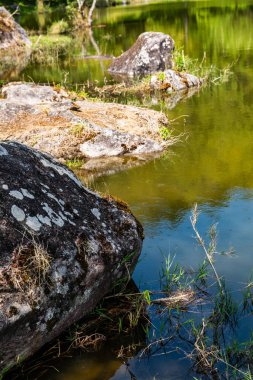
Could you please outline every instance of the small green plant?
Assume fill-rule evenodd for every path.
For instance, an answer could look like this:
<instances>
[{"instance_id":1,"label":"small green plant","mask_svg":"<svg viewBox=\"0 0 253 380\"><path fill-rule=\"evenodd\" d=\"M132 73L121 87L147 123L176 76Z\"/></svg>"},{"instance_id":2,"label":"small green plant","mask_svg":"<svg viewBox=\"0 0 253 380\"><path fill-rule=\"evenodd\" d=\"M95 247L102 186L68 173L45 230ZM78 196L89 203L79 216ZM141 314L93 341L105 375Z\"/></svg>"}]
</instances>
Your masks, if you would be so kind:
<instances>
[{"instance_id":1,"label":"small green plant","mask_svg":"<svg viewBox=\"0 0 253 380\"><path fill-rule=\"evenodd\" d=\"M186 72L197 76L205 79L205 82L212 83L222 83L228 81L228 80L232 74L231 67L235 64L233 63L227 67L220 69L214 65L208 65L207 60L206 54L205 52L201 61L197 59L193 59L186 55L183 48L181 48L176 50L173 56L174 62L174 70L181 72Z\"/></svg>"},{"instance_id":2,"label":"small green plant","mask_svg":"<svg viewBox=\"0 0 253 380\"><path fill-rule=\"evenodd\" d=\"M192 73L197 69L199 68L199 63L197 59L193 59L186 55L185 56L184 49L177 49L174 54L173 56L174 64L174 68L175 70L180 72L184 71Z\"/></svg>"},{"instance_id":3,"label":"small green plant","mask_svg":"<svg viewBox=\"0 0 253 380\"><path fill-rule=\"evenodd\" d=\"M81 169L84 163L85 162L81 159L78 159L76 158L72 160L68 160L67 159L66 164L69 168L73 170L77 169Z\"/></svg>"},{"instance_id":4,"label":"small green plant","mask_svg":"<svg viewBox=\"0 0 253 380\"><path fill-rule=\"evenodd\" d=\"M149 290L145 290L144 292L143 290L143 294L144 298L148 305L152 304L151 303L150 291Z\"/></svg>"},{"instance_id":5,"label":"small green plant","mask_svg":"<svg viewBox=\"0 0 253 380\"><path fill-rule=\"evenodd\" d=\"M170 140L171 136L171 131L168 127L164 126L162 128L161 126L159 132L161 137L164 141L166 141Z\"/></svg>"},{"instance_id":6,"label":"small green plant","mask_svg":"<svg viewBox=\"0 0 253 380\"><path fill-rule=\"evenodd\" d=\"M160 81L164 81L165 79L165 72L159 72L157 75L157 76Z\"/></svg>"},{"instance_id":7,"label":"small green plant","mask_svg":"<svg viewBox=\"0 0 253 380\"><path fill-rule=\"evenodd\" d=\"M78 138L82 137L82 135L84 131L84 125L80 123L76 124L72 127L70 128L69 132L74 136Z\"/></svg>"}]
</instances>

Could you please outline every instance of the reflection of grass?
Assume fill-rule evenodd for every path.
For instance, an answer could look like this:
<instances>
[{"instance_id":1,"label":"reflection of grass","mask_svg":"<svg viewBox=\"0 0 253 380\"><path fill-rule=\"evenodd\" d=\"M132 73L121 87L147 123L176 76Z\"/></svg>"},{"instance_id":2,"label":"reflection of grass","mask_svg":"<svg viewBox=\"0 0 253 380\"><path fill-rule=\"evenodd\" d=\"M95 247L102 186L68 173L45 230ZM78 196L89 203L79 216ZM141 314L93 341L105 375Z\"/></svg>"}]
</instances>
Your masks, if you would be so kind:
<instances>
[{"instance_id":1,"label":"reflection of grass","mask_svg":"<svg viewBox=\"0 0 253 380\"><path fill-rule=\"evenodd\" d=\"M57 63L60 59L65 57L71 53L71 50L73 53L73 42L72 38L68 36L41 35L39 36L34 36L30 37L33 45L32 50L31 62L34 63L51 65Z\"/></svg>"}]
</instances>

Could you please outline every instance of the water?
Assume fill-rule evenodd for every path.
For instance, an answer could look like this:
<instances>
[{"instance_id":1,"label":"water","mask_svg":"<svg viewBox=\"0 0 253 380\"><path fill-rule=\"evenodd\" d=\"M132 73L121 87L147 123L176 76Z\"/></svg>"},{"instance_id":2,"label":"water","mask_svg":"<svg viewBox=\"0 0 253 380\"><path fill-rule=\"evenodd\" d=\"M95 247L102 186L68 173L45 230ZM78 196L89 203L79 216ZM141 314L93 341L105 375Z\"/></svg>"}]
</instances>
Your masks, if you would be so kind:
<instances>
[{"instance_id":1,"label":"water","mask_svg":"<svg viewBox=\"0 0 253 380\"><path fill-rule=\"evenodd\" d=\"M134 280L142 290L149 288L154 289L159 287L159 276L164 259L169 253L176 256L176 260L187 267L196 267L203 259L203 255L194 238L189 218L193 206L197 201L201 213L197 224L203 237L211 224L218 223L218 251L233 247L235 254L231 256L217 254L216 267L232 290L243 289L251 275L253 267L253 139L252 101L253 97L253 27L253 1L233 1L219 0L214 1L171 1L163 3L144 4L98 10L96 24L104 27L94 29L94 37L98 43L101 54L118 55L131 46L139 34L145 31L159 31L171 34L178 47L184 46L185 51L189 56L201 59L206 54L208 63L223 67L234 62L232 69L234 73L228 83L203 89L199 94L181 103L171 111L161 107L171 120L186 114L185 122L180 118L175 126L176 132L184 132L187 137L179 144L169 149L163 157L149 162L142 166L111 175L97 178L92 185L95 189L113 194L126 201L144 226L145 240L141 259L134 273ZM187 379L193 378L189 361L182 354L174 352L170 355L162 355L140 360L134 358L130 359L128 368L106 347L102 353L82 355L72 359L67 359L60 365L61 373L49 377L56 380L107 379L121 380L131 379L129 368L138 380ZM19 78L31 77L37 82L49 82L57 70L56 81L60 81L65 72L69 72L68 79L71 83L90 80L102 83L105 77L109 80L110 76L106 72L107 62L102 68L98 62L84 61L73 57L69 60L60 62L57 67L29 66L20 74ZM249 338L253 325L250 321L242 325L238 336L240 341ZM88 52L95 52L88 42Z\"/></svg>"}]
</instances>

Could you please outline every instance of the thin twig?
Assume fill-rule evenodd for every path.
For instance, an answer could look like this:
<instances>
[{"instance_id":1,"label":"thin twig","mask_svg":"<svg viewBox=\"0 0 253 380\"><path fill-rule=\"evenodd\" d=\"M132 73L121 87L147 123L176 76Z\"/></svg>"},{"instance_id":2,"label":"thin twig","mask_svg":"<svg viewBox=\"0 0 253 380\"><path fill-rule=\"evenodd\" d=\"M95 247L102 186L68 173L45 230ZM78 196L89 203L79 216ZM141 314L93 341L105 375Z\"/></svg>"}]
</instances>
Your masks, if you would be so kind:
<instances>
[{"instance_id":1,"label":"thin twig","mask_svg":"<svg viewBox=\"0 0 253 380\"><path fill-rule=\"evenodd\" d=\"M190 218L191 224L196 236L198 241L202 248L213 271L217 280L220 290L224 296L224 290L221 282L217 272L213 264L212 256L208 251L207 249L204 241L200 235L198 231L196 226L198 214L197 204L196 203L193 209L192 214L192 215Z\"/></svg>"}]
</instances>

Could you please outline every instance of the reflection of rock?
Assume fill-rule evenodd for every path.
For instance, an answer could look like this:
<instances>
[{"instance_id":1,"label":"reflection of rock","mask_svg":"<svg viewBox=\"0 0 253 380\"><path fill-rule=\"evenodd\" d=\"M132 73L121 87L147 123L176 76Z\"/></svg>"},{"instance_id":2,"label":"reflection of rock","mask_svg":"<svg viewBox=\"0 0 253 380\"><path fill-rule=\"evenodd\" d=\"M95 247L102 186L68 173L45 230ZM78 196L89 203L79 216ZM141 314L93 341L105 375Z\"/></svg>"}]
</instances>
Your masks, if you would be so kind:
<instances>
[{"instance_id":1,"label":"reflection of rock","mask_svg":"<svg viewBox=\"0 0 253 380\"><path fill-rule=\"evenodd\" d=\"M49 156L40 153L21 144L10 142L1 142L0 147L1 162L0 167L1 222L0 227L0 288L1 294L0 333L0 345L5 349L1 351L0 362L0 369L10 366L31 355L43 345L57 336L69 326L91 311L94 307L121 277L127 276L133 269L139 255L142 243L142 228L124 204L103 198L83 187L74 174Z\"/></svg>"},{"instance_id":2,"label":"reflection of rock","mask_svg":"<svg viewBox=\"0 0 253 380\"><path fill-rule=\"evenodd\" d=\"M171 109L175 108L178 103L182 101L186 100L196 94L200 91L200 87L198 86L194 87L188 88L184 90L173 92L166 92L168 91L162 92L156 92L156 93L152 95L151 101L149 103L145 102L144 105L147 106L151 106L157 104L162 100L167 109Z\"/></svg>"},{"instance_id":3,"label":"reflection of rock","mask_svg":"<svg viewBox=\"0 0 253 380\"><path fill-rule=\"evenodd\" d=\"M57 91L47 86L41 86L30 84L14 83L4 87L2 93L6 99L0 99L0 135L2 139L11 138L27 144L40 150L51 154L55 157L62 159L67 159L124 155L140 155L161 152L165 146L169 145L169 141L163 142L160 133L160 128L168 125L168 120L163 113L138 107L109 103L85 101L77 101L74 105L64 91Z\"/></svg>"},{"instance_id":4,"label":"reflection of rock","mask_svg":"<svg viewBox=\"0 0 253 380\"><path fill-rule=\"evenodd\" d=\"M11 15L4 7L0 7L0 77L1 79L9 77L16 74L24 68L27 63L30 52L31 44L23 28L20 27L15 21Z\"/></svg>"},{"instance_id":5,"label":"reflection of rock","mask_svg":"<svg viewBox=\"0 0 253 380\"><path fill-rule=\"evenodd\" d=\"M186 73L177 73L171 69L171 73L173 71L178 78L179 83L165 81L160 78L164 78L164 73L155 74L151 76L150 81L135 83L124 83L104 86L97 94L95 91L95 95L105 97L115 98L130 97L134 95L142 105L149 108L159 104L161 101L166 104L166 108L171 109L175 107L179 101L192 97L196 92L197 94L205 82L200 78L196 77ZM194 84L183 79L188 77L195 78ZM184 89L179 90L174 89L179 87Z\"/></svg>"},{"instance_id":6,"label":"reflection of rock","mask_svg":"<svg viewBox=\"0 0 253 380\"><path fill-rule=\"evenodd\" d=\"M143 165L147 162L157 157L161 157L161 152L156 154L133 157L129 156L107 157L100 158L94 159L90 159L82 164L81 168L76 170L75 171L80 179L81 179L83 183L88 184L97 177L104 175L111 175L121 171Z\"/></svg>"},{"instance_id":7,"label":"reflection of rock","mask_svg":"<svg viewBox=\"0 0 253 380\"><path fill-rule=\"evenodd\" d=\"M133 76L144 75L159 71L163 71L172 67L172 53L174 49L174 40L168 35L157 32L145 32L140 35L134 45L120 56L113 61L109 69L109 73L116 74Z\"/></svg>"},{"instance_id":8,"label":"reflection of rock","mask_svg":"<svg viewBox=\"0 0 253 380\"><path fill-rule=\"evenodd\" d=\"M121 294L111 294L102 301L99 307L102 313L96 312L90 314L72 327L56 341L53 341L39 353L22 365L22 375L20 369L11 372L7 379L12 380L33 380L38 378L46 380L51 379L56 380L55 369L59 371L61 378L72 380L79 378L77 373L81 371L81 378L86 380L105 379L113 378L114 374L122 365L122 358L126 355L129 357L135 356L140 350L145 348L147 336L144 327L149 326L148 317L146 309L146 304L140 295L140 291L132 279ZM70 337L79 337L83 342L82 352L74 340L70 341ZM43 376L41 372L41 360L42 357L47 364ZM132 315L136 315L135 326L129 326L129 319ZM122 323L122 329L118 329L119 319ZM63 352L63 358L58 354ZM121 359L117 358L120 352ZM68 357L64 354L68 351Z\"/></svg>"}]
</instances>

